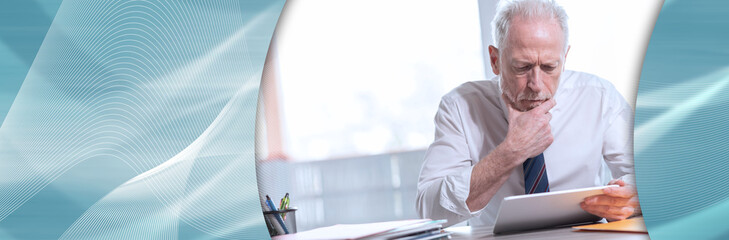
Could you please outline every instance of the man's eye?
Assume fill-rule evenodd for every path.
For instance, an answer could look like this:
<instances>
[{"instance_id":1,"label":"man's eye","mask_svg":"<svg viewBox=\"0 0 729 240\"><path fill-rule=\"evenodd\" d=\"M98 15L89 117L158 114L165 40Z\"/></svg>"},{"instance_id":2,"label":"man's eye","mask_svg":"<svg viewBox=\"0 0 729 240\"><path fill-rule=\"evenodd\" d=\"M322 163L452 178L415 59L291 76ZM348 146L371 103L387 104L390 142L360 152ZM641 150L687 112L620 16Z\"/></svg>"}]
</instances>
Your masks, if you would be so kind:
<instances>
[{"instance_id":1,"label":"man's eye","mask_svg":"<svg viewBox=\"0 0 729 240\"><path fill-rule=\"evenodd\" d=\"M532 66L531 65L527 65L527 66L518 67L517 70L520 71L526 71L530 70Z\"/></svg>"},{"instance_id":2,"label":"man's eye","mask_svg":"<svg viewBox=\"0 0 729 240\"><path fill-rule=\"evenodd\" d=\"M542 70L545 71L550 72L548 71L552 71L557 67L551 66L541 66Z\"/></svg>"}]
</instances>

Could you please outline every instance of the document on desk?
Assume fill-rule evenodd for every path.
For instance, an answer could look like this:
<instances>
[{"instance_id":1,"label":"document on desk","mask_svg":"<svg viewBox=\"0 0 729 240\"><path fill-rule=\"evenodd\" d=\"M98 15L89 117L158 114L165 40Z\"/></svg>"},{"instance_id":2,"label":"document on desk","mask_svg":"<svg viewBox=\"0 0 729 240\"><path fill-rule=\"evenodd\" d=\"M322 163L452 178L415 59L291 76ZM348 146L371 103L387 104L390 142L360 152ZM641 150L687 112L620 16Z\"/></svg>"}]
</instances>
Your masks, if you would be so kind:
<instances>
[{"instance_id":1,"label":"document on desk","mask_svg":"<svg viewBox=\"0 0 729 240\"><path fill-rule=\"evenodd\" d=\"M578 226L572 228L579 231L605 231L626 232L643 233L647 233L644 222L642 217L637 217L629 219L607 223L595 224L588 225Z\"/></svg>"},{"instance_id":2,"label":"document on desk","mask_svg":"<svg viewBox=\"0 0 729 240\"><path fill-rule=\"evenodd\" d=\"M341 224L319 228L294 234L276 236L272 238L275 240L282 240L295 239L299 240L312 239L385 239L405 237L409 237L415 239L430 239L430 237L440 237L442 234L445 238L450 233L440 233L441 225L446 220L436 221L428 219L418 219L414 220L395 221L361 224ZM437 230L437 233L432 230Z\"/></svg>"}]
</instances>

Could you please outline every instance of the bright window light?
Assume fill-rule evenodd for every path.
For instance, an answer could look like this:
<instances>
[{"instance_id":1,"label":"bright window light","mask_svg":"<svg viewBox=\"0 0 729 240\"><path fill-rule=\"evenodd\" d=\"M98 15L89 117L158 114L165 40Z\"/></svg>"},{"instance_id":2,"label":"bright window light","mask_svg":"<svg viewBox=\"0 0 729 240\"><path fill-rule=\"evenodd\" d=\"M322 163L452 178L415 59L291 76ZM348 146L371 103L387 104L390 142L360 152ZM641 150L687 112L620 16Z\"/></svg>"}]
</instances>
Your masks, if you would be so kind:
<instances>
[{"instance_id":1,"label":"bright window light","mask_svg":"<svg viewBox=\"0 0 729 240\"><path fill-rule=\"evenodd\" d=\"M314 0L288 0L278 26L276 39L280 106L284 149L291 160L300 161L317 160L425 149L433 140L433 119L441 97L449 91L464 82L491 78L493 74L484 55L484 44L491 42L489 33L482 37L479 11L488 13L484 6L495 4L494 0L470 1L426 1L420 0L398 1L372 0L362 1ZM593 1L561 0L570 17L571 50L568 57L567 69L589 72L610 80L633 105L643 56L661 1L632 1L622 0L598 2Z\"/></svg>"}]
</instances>

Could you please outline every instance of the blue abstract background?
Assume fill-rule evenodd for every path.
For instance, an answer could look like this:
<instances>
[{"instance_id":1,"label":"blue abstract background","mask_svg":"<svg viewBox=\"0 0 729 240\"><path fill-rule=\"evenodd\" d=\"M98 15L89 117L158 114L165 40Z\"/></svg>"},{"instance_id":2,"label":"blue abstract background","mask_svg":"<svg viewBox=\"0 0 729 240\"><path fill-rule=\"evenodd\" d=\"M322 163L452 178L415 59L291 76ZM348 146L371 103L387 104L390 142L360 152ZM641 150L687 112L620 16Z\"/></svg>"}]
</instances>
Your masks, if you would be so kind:
<instances>
[{"instance_id":1,"label":"blue abstract background","mask_svg":"<svg viewBox=\"0 0 729 240\"><path fill-rule=\"evenodd\" d=\"M646 225L652 239L729 239L729 231L726 224L726 217L729 212L729 164L727 160L729 153L729 124L727 120L729 110L726 106L729 101L729 55L729 17L726 13L729 8L729 2L717 0L703 0L697 1L674 0L665 2L656 23L645 58L638 90L635 125L635 150L636 182Z\"/></svg>"},{"instance_id":2,"label":"blue abstract background","mask_svg":"<svg viewBox=\"0 0 729 240\"><path fill-rule=\"evenodd\" d=\"M189 1L148 0L144 1L38 0L33 1L11 0L0 3L0 71L4 79L0 82L0 114L3 118L0 137L0 239L218 239L260 239L268 236L261 212L256 182L254 155L254 125L259 83L267 48L285 1L247 1L243 0Z\"/></svg>"},{"instance_id":3,"label":"blue abstract background","mask_svg":"<svg viewBox=\"0 0 729 240\"><path fill-rule=\"evenodd\" d=\"M3 76L0 82L0 123L2 123L29 69L55 15L62 0L33 0L29 1L17 0L7 0L5 1L0 1L0 57L0 76Z\"/></svg>"}]
</instances>

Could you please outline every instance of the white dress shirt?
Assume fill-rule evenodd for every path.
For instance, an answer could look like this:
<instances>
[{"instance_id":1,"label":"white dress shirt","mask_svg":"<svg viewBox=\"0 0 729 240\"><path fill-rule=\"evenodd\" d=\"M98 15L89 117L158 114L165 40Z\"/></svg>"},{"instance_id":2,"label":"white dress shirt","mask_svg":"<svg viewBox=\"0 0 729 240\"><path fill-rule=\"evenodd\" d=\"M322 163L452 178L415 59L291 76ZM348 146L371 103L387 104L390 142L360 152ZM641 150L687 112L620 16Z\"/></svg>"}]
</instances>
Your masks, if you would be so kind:
<instances>
[{"instance_id":1,"label":"white dress shirt","mask_svg":"<svg viewBox=\"0 0 729 240\"><path fill-rule=\"evenodd\" d=\"M442 98L439 109L435 117L435 140L427 150L419 179L416 207L421 217L435 219L448 219L448 226L470 219L471 226L493 225L500 205L504 197L524 194L524 173L521 167L514 168L509 177L483 209L468 209L465 201L469 193L471 174L474 166L504 140L508 127L507 119L508 111L501 97L498 77L491 80L465 83L451 91ZM561 74L559 86L554 96L557 105L551 110L552 116L550 123L554 141L544 152L547 173L551 191L597 186L603 185L607 180L600 177L603 166L608 166L613 178L621 178L629 183L633 182L632 124L633 120L632 109L612 85L607 81L591 74L572 71L566 71Z\"/></svg>"}]
</instances>

